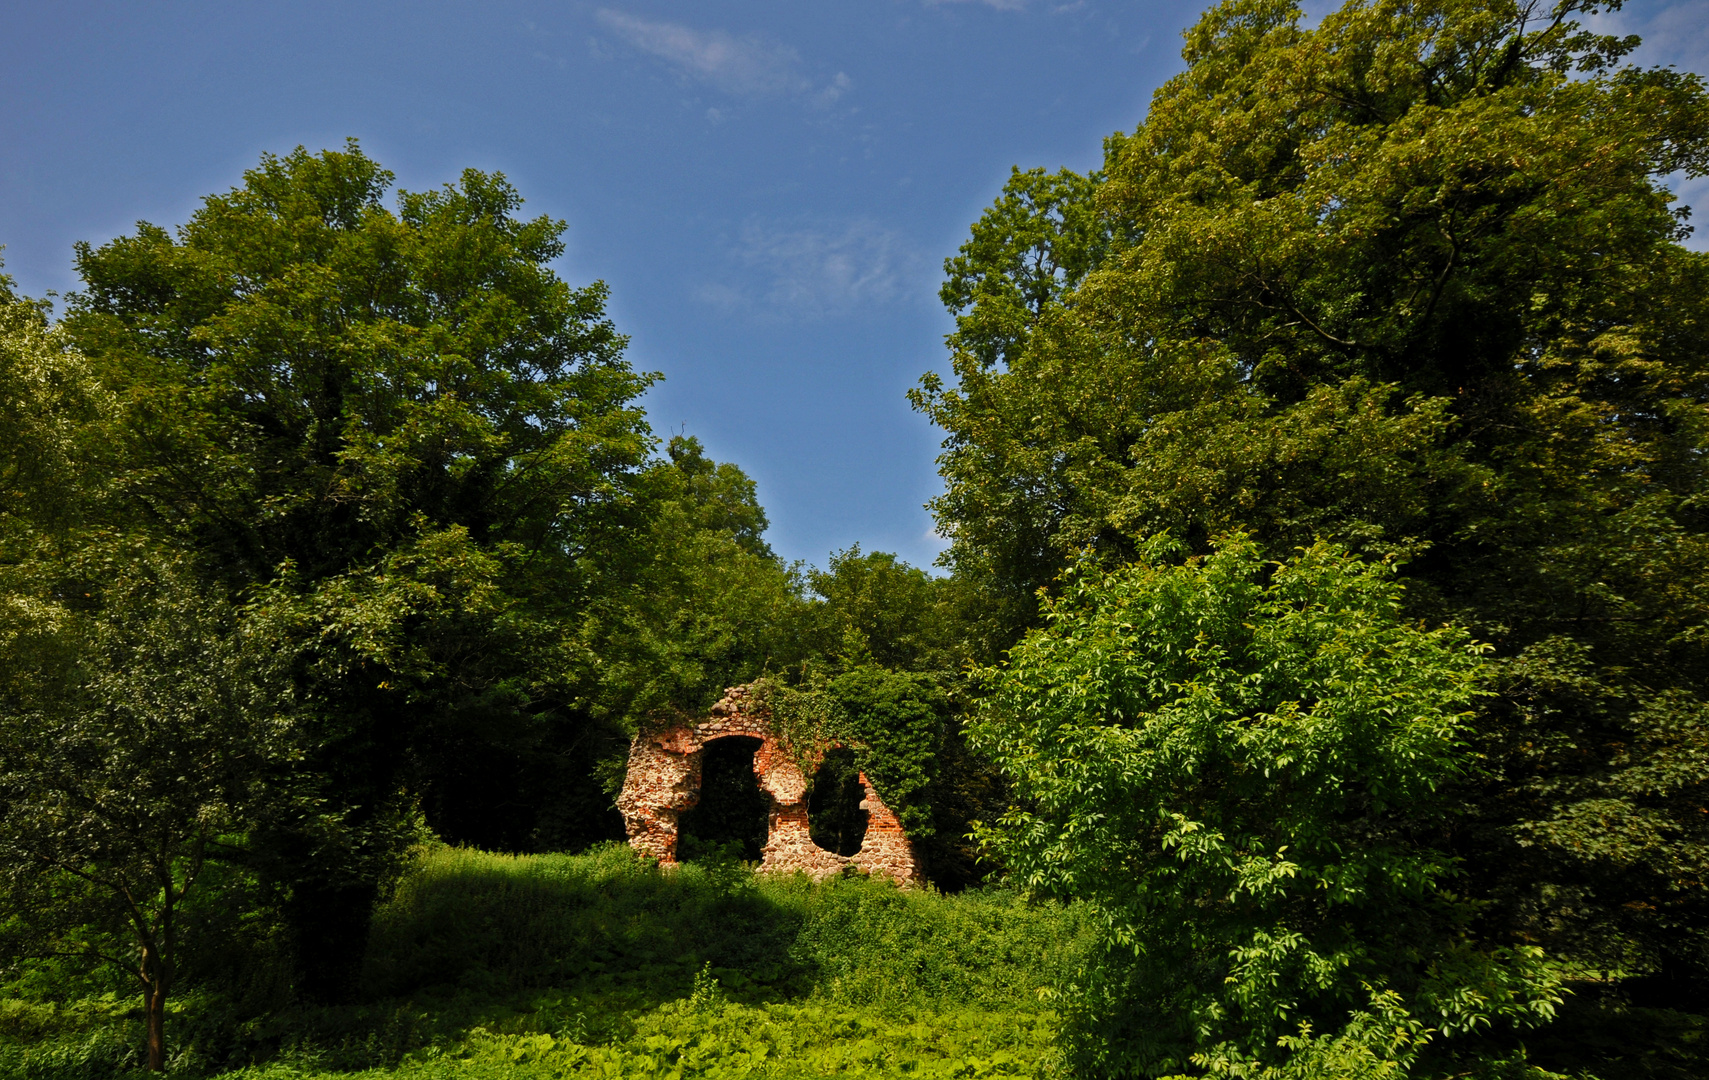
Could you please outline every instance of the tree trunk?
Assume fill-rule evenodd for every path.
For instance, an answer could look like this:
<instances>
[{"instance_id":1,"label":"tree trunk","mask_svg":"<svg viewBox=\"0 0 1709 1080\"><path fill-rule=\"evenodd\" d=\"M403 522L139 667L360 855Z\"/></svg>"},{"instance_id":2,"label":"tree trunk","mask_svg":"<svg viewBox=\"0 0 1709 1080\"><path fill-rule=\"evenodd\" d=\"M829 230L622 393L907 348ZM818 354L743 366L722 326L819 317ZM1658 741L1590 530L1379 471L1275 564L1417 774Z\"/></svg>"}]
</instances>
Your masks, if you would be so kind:
<instances>
[{"instance_id":1,"label":"tree trunk","mask_svg":"<svg viewBox=\"0 0 1709 1080\"><path fill-rule=\"evenodd\" d=\"M164 1032L164 1011L165 997L164 986L157 981L146 993L148 1070L155 1072L164 1071L166 1060Z\"/></svg>"},{"instance_id":2,"label":"tree trunk","mask_svg":"<svg viewBox=\"0 0 1709 1080\"><path fill-rule=\"evenodd\" d=\"M168 988L168 973L153 947L145 947L143 959L144 1008L146 1025L147 1069L152 1072L164 1072L166 1065L166 1050L164 1032L164 1014Z\"/></svg>"}]
</instances>

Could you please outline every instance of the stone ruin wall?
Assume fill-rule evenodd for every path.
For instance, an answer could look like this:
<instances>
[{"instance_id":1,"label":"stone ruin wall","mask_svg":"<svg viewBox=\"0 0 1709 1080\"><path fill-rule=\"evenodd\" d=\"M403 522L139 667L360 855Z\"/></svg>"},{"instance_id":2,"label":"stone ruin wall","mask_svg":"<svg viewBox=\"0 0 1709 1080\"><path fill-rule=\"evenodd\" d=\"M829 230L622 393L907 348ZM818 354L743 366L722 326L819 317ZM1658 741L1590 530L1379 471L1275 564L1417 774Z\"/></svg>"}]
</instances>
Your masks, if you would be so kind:
<instances>
[{"instance_id":1,"label":"stone ruin wall","mask_svg":"<svg viewBox=\"0 0 1709 1080\"><path fill-rule=\"evenodd\" d=\"M806 873L821 879L851 867L907 885L921 881L921 862L895 814L886 806L864 773L858 776L865 792L861 807L869 815L862 846L853 856L843 857L814 844L809 831L806 776L774 736L764 707L751 696L748 687L733 687L710 709L710 718L642 732L632 741L624 785L617 801L632 847L668 866L676 863L678 815L698 804L703 747L722 737L747 736L760 740L752 763L760 789L768 797L768 834L759 870ZM812 764L829 748L816 751Z\"/></svg>"}]
</instances>

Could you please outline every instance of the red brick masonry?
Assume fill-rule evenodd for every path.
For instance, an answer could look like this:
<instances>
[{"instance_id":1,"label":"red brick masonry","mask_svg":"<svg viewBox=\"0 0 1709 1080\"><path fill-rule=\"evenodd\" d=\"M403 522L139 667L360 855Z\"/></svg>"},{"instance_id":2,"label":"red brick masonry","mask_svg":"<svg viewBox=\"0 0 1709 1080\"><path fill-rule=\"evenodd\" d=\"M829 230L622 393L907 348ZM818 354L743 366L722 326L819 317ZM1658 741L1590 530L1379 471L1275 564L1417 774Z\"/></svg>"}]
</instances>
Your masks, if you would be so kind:
<instances>
[{"instance_id":1,"label":"red brick masonry","mask_svg":"<svg viewBox=\"0 0 1709 1080\"><path fill-rule=\"evenodd\" d=\"M638 734L632 742L624 785L616 804L625 819L630 845L666 865L676 863L677 816L695 805L699 798L702 750L709 743L721 737L746 736L761 740L752 763L760 787L769 798L768 836L760 869L767 871L804 871L819 879L834 874L847 865L909 885L920 881L920 861L894 813L885 805L863 772L859 778L866 794L861 806L868 814L868 825L860 851L846 858L815 845L808 832L807 780L792 758L776 741L765 710L744 687L729 688L704 721L678 724ZM816 748L815 759L831 747Z\"/></svg>"}]
</instances>

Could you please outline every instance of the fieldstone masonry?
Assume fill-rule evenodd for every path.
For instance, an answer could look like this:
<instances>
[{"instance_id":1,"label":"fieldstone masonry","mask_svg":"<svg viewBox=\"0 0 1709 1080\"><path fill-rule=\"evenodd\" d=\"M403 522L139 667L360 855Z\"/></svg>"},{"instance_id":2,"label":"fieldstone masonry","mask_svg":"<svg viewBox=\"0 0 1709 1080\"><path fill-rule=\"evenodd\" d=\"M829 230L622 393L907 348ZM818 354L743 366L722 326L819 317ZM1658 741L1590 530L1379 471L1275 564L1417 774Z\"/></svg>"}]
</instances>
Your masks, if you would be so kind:
<instances>
[{"instance_id":1,"label":"fieldstone masonry","mask_svg":"<svg viewBox=\"0 0 1709 1080\"><path fill-rule=\"evenodd\" d=\"M744 687L733 687L710 709L711 717L694 723L684 722L639 733L632 742L624 785L617 801L632 847L668 866L676 862L678 815L694 806L699 800L702 750L708 743L723 737L746 736L760 740L752 763L760 789L769 797L768 834L760 869L768 871L804 871L817 878L833 875L849 864L876 876L887 876L906 886L920 881L920 864L911 841L905 835L895 814L885 805L864 773L860 775L868 821L861 848L851 857L840 856L815 845L809 833L806 776L773 735L767 711ZM831 746L823 746L810 755L809 765L814 767Z\"/></svg>"}]
</instances>

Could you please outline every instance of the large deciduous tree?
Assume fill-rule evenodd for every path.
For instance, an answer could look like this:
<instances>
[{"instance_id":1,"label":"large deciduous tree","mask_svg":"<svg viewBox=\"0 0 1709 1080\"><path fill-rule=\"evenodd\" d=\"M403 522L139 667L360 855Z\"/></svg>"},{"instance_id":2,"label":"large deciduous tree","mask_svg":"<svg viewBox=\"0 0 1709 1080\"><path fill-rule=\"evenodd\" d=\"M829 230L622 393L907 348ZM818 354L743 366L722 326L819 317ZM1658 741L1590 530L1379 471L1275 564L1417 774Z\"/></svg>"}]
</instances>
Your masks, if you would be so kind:
<instances>
[{"instance_id":1,"label":"large deciduous tree","mask_svg":"<svg viewBox=\"0 0 1709 1080\"><path fill-rule=\"evenodd\" d=\"M1400 558L1412 614L1465 627L1494 647L1496 695L1479 703L1473 734L1487 767L1459 781L1470 810L1450 840L1488 904L1480 925L1495 940L1528 938L1587 961L1668 978L1709 975L1709 712L1709 257L1680 246L1689 226L1662 178L1709 171L1709 98L1696 74L1628 65L1636 40L1591 34L1573 20L1593 7L1579 0L1356 0L1308 28L1292 0L1227 0L1186 33L1185 70L1157 91L1143 125L1108 140L1103 171L1079 184L1020 173L950 266L945 297L958 312L953 385L928 376L915 400L947 432L938 514L955 570L986 594L1010 641L1039 617L1031 598L1086 548L1128 559L1144 537L1165 530L1203 554L1216 536L1243 529L1274 559L1327 538L1367 557Z\"/></svg>"},{"instance_id":2,"label":"large deciduous tree","mask_svg":"<svg viewBox=\"0 0 1709 1080\"><path fill-rule=\"evenodd\" d=\"M126 528L193 553L196 575L214 594L247 601L249 625L287 665L287 703L313 745L300 770L313 779L314 813L276 818L257 831L256 857L282 898L299 940L304 990L328 998L349 987L375 892L406 840L416 780L449 775L431 756L469 728L527 743L546 728L587 722L586 675L597 666L574 625L628 563L622 555L641 531L632 490L653 443L635 400L652 379L623 360L624 341L604 315L604 285L570 288L547 267L561 251L562 222L517 217L521 200L502 176L466 171L457 184L383 201L392 177L352 144L345 151L268 156L232 191L210 197L175 234L154 225L76 255L85 288L72 301L66 327L119 403L109 431L113 510Z\"/></svg>"}]
</instances>

